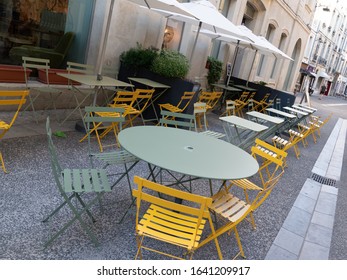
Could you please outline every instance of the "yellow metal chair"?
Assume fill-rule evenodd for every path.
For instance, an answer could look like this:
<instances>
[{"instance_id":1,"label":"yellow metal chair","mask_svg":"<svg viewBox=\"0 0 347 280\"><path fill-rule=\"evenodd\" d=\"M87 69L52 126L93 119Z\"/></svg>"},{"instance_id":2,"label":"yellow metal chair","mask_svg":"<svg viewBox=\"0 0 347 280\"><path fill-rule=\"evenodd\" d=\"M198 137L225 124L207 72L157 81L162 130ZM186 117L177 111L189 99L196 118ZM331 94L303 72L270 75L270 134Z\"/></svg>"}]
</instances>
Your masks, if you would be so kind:
<instances>
[{"instance_id":1,"label":"yellow metal chair","mask_svg":"<svg viewBox=\"0 0 347 280\"><path fill-rule=\"evenodd\" d=\"M125 112L120 115L115 113L107 112L99 113L101 112L96 112L96 114L102 114L99 116L104 118L108 117L112 118L113 117L122 117L126 118L133 107L137 97L138 92L118 91L117 96L113 99L113 103L108 106L113 107L122 108ZM82 142L88 138L88 133L93 133L97 130L104 130L99 134L97 135L99 144L100 152L103 152L104 148L101 139L105 137L109 132L113 131L116 138L118 133L116 125L109 123L110 124L103 123L99 123L92 129L83 137L81 138L79 142ZM118 144L118 139L117 142Z\"/></svg>"},{"instance_id":2,"label":"yellow metal chair","mask_svg":"<svg viewBox=\"0 0 347 280\"><path fill-rule=\"evenodd\" d=\"M201 196L178 190L135 176L134 181L137 185L137 190L133 190L133 194L136 199L136 224L137 252L135 258L142 258L142 249L161 254L174 259L184 259L183 257L175 255L168 251L163 243L169 243L184 249L183 255L188 259L192 259L194 253L198 246L206 225L209 224L212 233L215 234L214 227L208 208L212 202L211 198ZM159 241L163 244L158 244L158 248L148 247L144 245L144 241L145 237ZM222 254L217 239L214 239L219 258L222 259ZM175 202L175 198L183 200L182 204ZM146 211L143 215L142 206L147 206ZM152 195L158 192L159 196ZM149 208L147 203L150 203Z\"/></svg>"},{"instance_id":3,"label":"yellow metal chair","mask_svg":"<svg viewBox=\"0 0 347 280\"><path fill-rule=\"evenodd\" d=\"M198 100L199 102L203 102L207 104L207 110L213 110L214 108L217 104L223 93L224 92L212 92L202 91L199 96Z\"/></svg>"},{"instance_id":4,"label":"yellow metal chair","mask_svg":"<svg viewBox=\"0 0 347 280\"><path fill-rule=\"evenodd\" d=\"M180 100L177 105L173 105L169 103L162 104L158 104L160 108L160 110L164 110L177 113L181 113L185 111L185 110L189 105L191 101L195 94L195 92L184 92Z\"/></svg>"},{"instance_id":5,"label":"yellow metal chair","mask_svg":"<svg viewBox=\"0 0 347 280\"><path fill-rule=\"evenodd\" d=\"M266 93L263 98L260 100L259 101L255 100L252 98L248 100L249 106L248 104L249 110L261 112L264 112L266 108L270 106L272 104L268 103L267 104L267 99L269 98L271 94L270 93Z\"/></svg>"},{"instance_id":6,"label":"yellow metal chair","mask_svg":"<svg viewBox=\"0 0 347 280\"><path fill-rule=\"evenodd\" d=\"M206 113L209 111L213 110L218 103L219 101L222 96L223 92L212 92L202 91L199 96L198 98L198 102L206 103ZM199 123L201 123L200 116L200 114L199 113L196 117L196 121ZM206 128L208 126L207 122L206 124Z\"/></svg>"},{"instance_id":7,"label":"yellow metal chair","mask_svg":"<svg viewBox=\"0 0 347 280\"><path fill-rule=\"evenodd\" d=\"M315 144L317 141L317 139L315 133L318 129L318 126L316 125L318 121L318 119L317 118L314 122L312 121L308 122L310 123L306 125L307 124L299 123L297 126L298 130L291 129L290 132L292 134L298 135L301 137L304 147L307 147L308 145L307 137L310 135L311 135Z\"/></svg>"},{"instance_id":8,"label":"yellow metal chair","mask_svg":"<svg viewBox=\"0 0 347 280\"><path fill-rule=\"evenodd\" d=\"M127 125L133 126L133 122L137 117L141 116L143 124L145 125L145 121L142 116L142 114L144 111L148 106L149 105L155 90L153 89L136 89L135 94L136 98L134 104L133 102L133 106L121 104L117 104L117 103L111 105L111 107L124 107L127 112L128 119L126 123L125 122L124 127L129 126Z\"/></svg>"},{"instance_id":9,"label":"yellow metal chair","mask_svg":"<svg viewBox=\"0 0 347 280\"><path fill-rule=\"evenodd\" d=\"M272 137L272 141L274 145L274 146L287 152L289 149L293 147L297 160L300 156L300 150L297 143L301 141L301 137L299 135L291 133L289 130L290 135L289 139L285 139L281 137L276 135L277 136Z\"/></svg>"},{"instance_id":10,"label":"yellow metal chair","mask_svg":"<svg viewBox=\"0 0 347 280\"><path fill-rule=\"evenodd\" d=\"M142 116L143 111L146 109L152 98L154 91L153 89L136 89L136 92L128 92L122 91L117 93L117 96L113 99L113 103L108 106L115 108L120 108L124 109L123 117L128 119L127 120L122 127L123 128L129 126L127 125L133 126L133 120L140 116L141 116L144 125L145 122ZM104 131L100 134L100 138L105 137L110 131L114 130L114 126L110 125L109 127L105 127Z\"/></svg>"},{"instance_id":11,"label":"yellow metal chair","mask_svg":"<svg viewBox=\"0 0 347 280\"><path fill-rule=\"evenodd\" d=\"M234 99L235 105L235 112L239 117L243 117L243 112L244 108L248 105L249 107L249 101L252 100L256 93L254 91L253 93L247 92L243 92L239 98L235 100Z\"/></svg>"},{"instance_id":12,"label":"yellow metal chair","mask_svg":"<svg viewBox=\"0 0 347 280\"><path fill-rule=\"evenodd\" d=\"M0 107L5 106L10 106L15 108L14 114L12 110L10 120L0 119L0 139L4 137L5 134L9 131L16 119L19 113L19 112L23 105L26 101L26 97L28 96L29 92L28 90L17 90L13 91L0 91ZM1 150L0 153L0 159L1 167L5 173L7 173L2 155Z\"/></svg>"},{"instance_id":13,"label":"yellow metal chair","mask_svg":"<svg viewBox=\"0 0 347 280\"><path fill-rule=\"evenodd\" d=\"M213 201L210 208L212 212L216 213L218 218L222 218L225 222L221 227L217 228L215 234L212 234L202 241L199 246L202 246L221 235L225 233L233 231L239 248L239 251L235 257L236 258L239 256L245 257L240 238L236 226L244 220L249 218L254 229L256 228L253 213L266 199L271 193L274 188L277 184L284 173L284 160L287 155L287 153L272 146L262 140L256 139L255 144L252 148L252 154L257 160L261 160L261 162L258 174L260 175L261 185L256 184L247 179L231 180L229 184L225 184L223 188L219 192L212 196ZM240 198L230 192L231 186L236 186L244 190L245 199ZM256 193L255 197L251 199L247 191L255 191Z\"/></svg>"},{"instance_id":14,"label":"yellow metal chair","mask_svg":"<svg viewBox=\"0 0 347 280\"><path fill-rule=\"evenodd\" d=\"M316 128L317 134L320 138L320 130L331 118L333 114L334 113L330 113L324 120L322 120L317 116L311 116L311 120L309 122L310 126L311 125L313 124Z\"/></svg>"}]
</instances>

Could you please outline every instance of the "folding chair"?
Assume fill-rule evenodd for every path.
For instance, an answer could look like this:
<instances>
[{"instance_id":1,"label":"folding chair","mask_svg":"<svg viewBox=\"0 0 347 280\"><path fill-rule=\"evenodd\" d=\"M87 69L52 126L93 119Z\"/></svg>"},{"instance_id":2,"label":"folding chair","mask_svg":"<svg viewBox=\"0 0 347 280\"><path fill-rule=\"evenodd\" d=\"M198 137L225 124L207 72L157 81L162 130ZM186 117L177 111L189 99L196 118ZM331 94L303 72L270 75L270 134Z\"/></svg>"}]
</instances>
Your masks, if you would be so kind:
<instances>
[{"instance_id":1,"label":"folding chair","mask_svg":"<svg viewBox=\"0 0 347 280\"><path fill-rule=\"evenodd\" d=\"M315 144L317 141L317 139L315 133L317 130L319 126L317 125L318 119L317 119L313 122L314 121L310 121L308 125L302 123L298 123L297 125L298 131L294 130L295 129L290 129L290 133L293 134L300 136L302 140L304 147L307 147L308 145L307 137L310 135L312 135L312 137Z\"/></svg>"},{"instance_id":2,"label":"folding chair","mask_svg":"<svg viewBox=\"0 0 347 280\"><path fill-rule=\"evenodd\" d=\"M249 110L251 110L261 112L266 111L264 110L270 106L270 105L271 104L266 102L269 97L272 94L268 93L267 94L266 93L262 99L258 101L253 99L249 99Z\"/></svg>"},{"instance_id":3,"label":"folding chair","mask_svg":"<svg viewBox=\"0 0 347 280\"><path fill-rule=\"evenodd\" d=\"M199 96L198 98L198 102L201 102L206 103L206 112L213 110L218 103L223 94L223 92L210 92L202 91ZM199 118L199 115L198 113L197 118L198 123L202 123L201 122ZM207 122L206 125L207 126L208 126Z\"/></svg>"},{"instance_id":4,"label":"folding chair","mask_svg":"<svg viewBox=\"0 0 347 280\"><path fill-rule=\"evenodd\" d=\"M250 101L253 100L254 95L255 97L256 92L255 92L252 93L244 91L238 99L234 100L235 104L235 115L238 115L239 117L243 117L243 112L244 108L248 105L248 109L249 111Z\"/></svg>"},{"instance_id":5,"label":"folding chair","mask_svg":"<svg viewBox=\"0 0 347 280\"><path fill-rule=\"evenodd\" d=\"M330 120L333 114L334 113L330 113L324 120L319 120L321 119L317 116L311 116L311 120L309 122L310 125L314 125L316 128L317 134L320 138L320 131L323 126Z\"/></svg>"},{"instance_id":6,"label":"folding chair","mask_svg":"<svg viewBox=\"0 0 347 280\"><path fill-rule=\"evenodd\" d=\"M160 108L160 110L164 110L173 112L178 113L183 113L190 103L195 94L195 92L184 92L180 100L177 105L173 105L169 103L162 104L158 104Z\"/></svg>"},{"instance_id":7,"label":"folding chair","mask_svg":"<svg viewBox=\"0 0 347 280\"><path fill-rule=\"evenodd\" d=\"M214 226L208 208L213 200L209 198L170 188L163 185L152 182L139 177L135 175L134 181L137 185L137 190L133 190L133 194L136 199L136 227L137 251L135 259L139 258L142 259L142 251L143 249L170 257L176 259L184 259L179 255L171 253L164 243L174 245L184 249L183 255L188 259L192 259L194 253L198 246L206 225L208 223L213 234L215 234ZM144 245L145 238L153 239L159 243L158 248L150 247ZM214 239L219 258L222 259L222 254L219 245L218 240ZM177 203L171 198L183 200L184 204ZM149 204L146 203L150 203L149 207L146 207L147 211L143 214L142 209ZM153 192L160 193L159 197L153 195ZM166 197L165 199L160 197Z\"/></svg>"},{"instance_id":8,"label":"folding chair","mask_svg":"<svg viewBox=\"0 0 347 280\"><path fill-rule=\"evenodd\" d=\"M65 225L48 239L43 246L46 248L64 232L68 228L75 222L78 221L83 229L91 239L96 246L100 245L95 235L84 220L83 221L82 215L86 213L93 223L95 220L90 211L90 209L95 203L100 202L103 194L112 190L108 180L107 175L104 169L96 169L92 168L84 169L62 169L58 161L56 150L52 138L52 132L50 126L50 121L48 116L46 124L46 128L48 140L48 145L52 170L59 192L63 199L63 202L42 221L47 222L61 210L65 206L69 208L73 214L69 221L64 224ZM83 200L82 197L92 193L96 195L92 198ZM74 199L76 203L72 203Z\"/></svg>"},{"instance_id":9,"label":"folding chair","mask_svg":"<svg viewBox=\"0 0 347 280\"><path fill-rule=\"evenodd\" d=\"M121 131L124 120L123 114L124 112L124 108L100 107L85 106L86 115L84 119L85 125L87 127L88 135L88 152L91 165L94 169L94 158L104 164L103 169L109 168L113 167L117 172L108 176L116 176L116 180L111 186L112 190L125 176L127 180L130 193L130 198L132 201L132 188L129 173L139 161L139 159L121 148L119 149L100 153L92 151L91 136L93 131L98 141L99 147L101 144L98 135L98 131L105 122L110 122L115 132ZM119 222L121 222L130 208L130 205L122 217ZM119 128L116 128L117 124Z\"/></svg>"},{"instance_id":10,"label":"folding chair","mask_svg":"<svg viewBox=\"0 0 347 280\"><path fill-rule=\"evenodd\" d=\"M140 115L144 126L145 125L145 121L142 115L142 114L147 108L150 103L151 100L155 90L153 89L136 89L135 92L136 98L133 106L130 106L127 111L128 121L124 124L124 128L125 127L129 125L133 126L133 120L135 120ZM124 105L119 105L117 103L112 105L114 106L112 107L121 107Z\"/></svg>"},{"instance_id":11,"label":"folding chair","mask_svg":"<svg viewBox=\"0 0 347 280\"><path fill-rule=\"evenodd\" d=\"M162 110L161 113L161 117L159 121L159 125L167 127L174 127L184 129L191 130L195 129L194 119L194 115L187 114L183 113L177 113L164 110Z\"/></svg>"},{"instance_id":12,"label":"folding chair","mask_svg":"<svg viewBox=\"0 0 347 280\"><path fill-rule=\"evenodd\" d=\"M300 156L300 150L297 144L301 141L301 136L296 134L294 134L289 131L290 135L289 139L285 139L277 135L276 134L273 138L272 136L272 141L275 147L287 152L291 147L293 147L297 160Z\"/></svg>"},{"instance_id":13,"label":"folding chair","mask_svg":"<svg viewBox=\"0 0 347 280\"><path fill-rule=\"evenodd\" d=\"M117 96L113 99L113 103L108 106L115 108L123 108L124 110L123 116L128 120L123 124L123 128L127 127L128 125L133 126L133 122L137 117L141 116L142 121L145 126L145 121L142 115L143 111L147 108L152 98L154 91L153 89L136 89L135 92L118 91ZM103 133L99 136L102 138L110 132L112 128L110 127L105 129Z\"/></svg>"},{"instance_id":14,"label":"folding chair","mask_svg":"<svg viewBox=\"0 0 347 280\"><path fill-rule=\"evenodd\" d=\"M213 110L217 104L223 93L224 92L210 92L202 91L199 96L198 100L199 102L203 102L207 104L207 110Z\"/></svg>"},{"instance_id":15,"label":"folding chair","mask_svg":"<svg viewBox=\"0 0 347 280\"><path fill-rule=\"evenodd\" d=\"M226 113L225 111L226 116L236 115L236 102L232 100L226 100Z\"/></svg>"},{"instance_id":16,"label":"folding chair","mask_svg":"<svg viewBox=\"0 0 347 280\"><path fill-rule=\"evenodd\" d=\"M84 114L82 110L82 106L85 101L92 96L95 92L93 88L83 88L74 86L73 82L69 78L68 80L68 84L70 92L71 90L72 95L72 99L74 99L75 103L73 110L69 113L61 123L62 124L67 120L77 111L79 111L82 120L84 115ZM68 74L73 74L92 75L94 71L94 66L91 65L78 63L70 61L67 61L67 65L66 69ZM78 95L80 94L82 95L82 99L80 101ZM72 104L71 100L68 102Z\"/></svg>"},{"instance_id":17,"label":"folding chair","mask_svg":"<svg viewBox=\"0 0 347 280\"><path fill-rule=\"evenodd\" d=\"M204 130L199 133L201 133L208 136L214 137L220 139L225 137L225 134L214 131L208 130L206 125L207 123L206 114L207 106L206 108L206 103L200 102L195 102L194 105L195 127L195 131L199 132L198 131L197 122L197 117L199 114L199 122L201 118L200 119L201 114L203 116L204 124ZM201 127L201 122L200 125Z\"/></svg>"},{"instance_id":18,"label":"folding chair","mask_svg":"<svg viewBox=\"0 0 347 280\"><path fill-rule=\"evenodd\" d=\"M229 185L225 185L219 192L212 196L213 201L210 207L211 211L217 214L217 216L226 222L216 230L215 234L212 234L200 243L200 247L213 240L224 233L233 231L239 248L239 251L234 258L236 258L240 255L245 258L245 256L237 229L237 225L249 217L251 223L254 229L256 228L253 213L266 199L271 193L274 188L277 184L284 173L283 165L283 161L288 154L258 139L256 139L256 145L252 147L252 155L257 159L261 158L262 162L258 173L260 176L262 184L258 185L252 182L247 179L231 180ZM243 189L245 196L245 200L244 200L229 192L232 186L236 186ZM255 197L251 200L248 191L255 191L256 193Z\"/></svg>"},{"instance_id":19,"label":"folding chair","mask_svg":"<svg viewBox=\"0 0 347 280\"><path fill-rule=\"evenodd\" d=\"M134 106L134 104L136 101L137 96L138 92L118 91L117 96L113 99L113 103L108 106L113 107L123 108L122 109L122 117L126 118ZM112 123L108 126L104 123L102 127L103 131L99 134L97 134L98 141L100 149L100 152L103 152L103 145L101 141L100 140L106 136L109 132L113 131L114 134L117 140L117 134L118 132L116 131L117 127L115 127ZM105 112L101 115L105 118L108 114L110 118L111 117L119 116L119 114L113 113L109 113ZM94 132L93 130L88 133L84 134L86 135L80 139L80 142L82 142L86 139L87 139L89 133ZM99 127L101 124L100 122ZM118 144L118 139L117 142Z\"/></svg>"},{"instance_id":20,"label":"folding chair","mask_svg":"<svg viewBox=\"0 0 347 280\"><path fill-rule=\"evenodd\" d=\"M57 110L55 100L57 98L52 95L55 94L61 94L61 90L51 87L49 80L49 75L50 63L49 59L45 59L30 57L22 57L23 61L22 65L24 69L24 73L26 86L26 90L30 90L30 94L28 96L29 104L22 110L25 111L30 107L32 109L36 123L38 123L38 120L35 108L34 103L40 95L41 93L49 95L50 101L50 105L52 105L55 112L58 120L59 116ZM36 69L37 71L41 70L45 72L45 76L46 78L47 84L43 86L39 86L31 87L29 84L29 78L26 69ZM34 96L33 90L29 89L35 89L36 95ZM48 105L45 109L49 108Z\"/></svg>"},{"instance_id":21,"label":"folding chair","mask_svg":"<svg viewBox=\"0 0 347 280\"><path fill-rule=\"evenodd\" d=\"M18 115L20 110L25 102L26 102L26 98L29 94L29 90L17 90L13 91L0 91L0 107L3 106L16 106L16 110L12 113L11 120L7 121L0 119L0 139L4 137L5 134L9 131L16 119ZM1 167L6 174L7 172L5 166L5 165L1 151L0 152L0 159Z\"/></svg>"}]
</instances>

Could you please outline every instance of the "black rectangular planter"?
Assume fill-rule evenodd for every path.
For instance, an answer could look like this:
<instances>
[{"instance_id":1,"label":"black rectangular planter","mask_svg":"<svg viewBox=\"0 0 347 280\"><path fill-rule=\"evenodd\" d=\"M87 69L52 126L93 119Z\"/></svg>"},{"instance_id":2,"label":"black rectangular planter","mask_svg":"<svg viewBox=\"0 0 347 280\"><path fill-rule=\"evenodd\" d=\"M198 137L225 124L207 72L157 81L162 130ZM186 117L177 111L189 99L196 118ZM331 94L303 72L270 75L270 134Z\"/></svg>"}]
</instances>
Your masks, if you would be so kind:
<instances>
[{"instance_id":1,"label":"black rectangular planter","mask_svg":"<svg viewBox=\"0 0 347 280\"><path fill-rule=\"evenodd\" d=\"M160 109L158 104L171 103L169 104L177 105L181 97L185 91L195 91L196 93L192 100L190 104L186 109L184 113L191 114L193 113L193 104L197 99L200 88L200 84L190 81L182 79L176 78L167 78L154 73L147 69L138 69L136 72L135 69L131 69L124 67L122 64L118 73L118 79L125 82L131 82L127 77L132 77L145 78L170 86L154 103L155 109L158 117L160 114ZM143 115L145 119L152 119L156 116L150 106L148 109L144 111ZM138 84L132 82L136 88L144 88L144 85ZM160 89L157 90L160 91Z\"/></svg>"}]
</instances>

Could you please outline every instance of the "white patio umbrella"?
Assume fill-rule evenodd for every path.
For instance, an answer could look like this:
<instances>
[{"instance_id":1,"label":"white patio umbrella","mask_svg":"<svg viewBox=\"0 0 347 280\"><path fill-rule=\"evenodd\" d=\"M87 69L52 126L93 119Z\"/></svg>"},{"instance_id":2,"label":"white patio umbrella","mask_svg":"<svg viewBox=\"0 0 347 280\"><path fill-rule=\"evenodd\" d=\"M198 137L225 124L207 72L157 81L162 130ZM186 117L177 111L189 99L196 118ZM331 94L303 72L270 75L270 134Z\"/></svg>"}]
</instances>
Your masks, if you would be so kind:
<instances>
[{"instance_id":1,"label":"white patio umbrella","mask_svg":"<svg viewBox=\"0 0 347 280\"><path fill-rule=\"evenodd\" d=\"M141 6L146 7L149 9L159 9L187 16L193 16L186 8L182 7L182 4L175 0L127 0ZM102 79L102 74L101 76L102 70L104 57L109 33L112 16L114 8L115 0L111 0L109 9L109 13L107 19L105 31L103 35L102 43L101 48L101 52L98 59L97 66L97 73L98 79Z\"/></svg>"},{"instance_id":2,"label":"white patio umbrella","mask_svg":"<svg viewBox=\"0 0 347 280\"><path fill-rule=\"evenodd\" d=\"M271 54L277 58L283 58L291 60L293 59L291 58L271 43L265 38L261 36L256 35L249 29L247 27L243 25L239 25L238 28L245 34L255 43L256 47L261 53L266 54Z\"/></svg>"},{"instance_id":3,"label":"white patio umbrella","mask_svg":"<svg viewBox=\"0 0 347 280\"><path fill-rule=\"evenodd\" d=\"M181 3L175 0L127 0L134 3L140 6L146 7L149 9L156 9L168 12L169 13L174 13L185 16L193 17L193 15L184 7L183 7Z\"/></svg>"},{"instance_id":4,"label":"white patio umbrella","mask_svg":"<svg viewBox=\"0 0 347 280\"><path fill-rule=\"evenodd\" d=\"M187 16L179 13L169 12L164 10L158 9L152 9L152 10L161 14L167 18L199 26L196 34L190 58L190 62L191 61L195 50L200 31L202 29L215 33L222 32L241 40L243 39L245 40L249 39L243 32L238 29L236 25L235 25L225 17L216 9L214 5L207 0L201 0L197 1L193 1L188 3L182 3L179 7L184 7L192 16Z\"/></svg>"},{"instance_id":5,"label":"white patio umbrella","mask_svg":"<svg viewBox=\"0 0 347 280\"><path fill-rule=\"evenodd\" d=\"M215 33L208 30L201 30L200 33L208 36L215 40L220 40L229 43L235 44L237 45L233 61L231 74L233 71L238 51L238 48L241 47L249 48L255 50L254 56L251 69L253 67L256 56L258 52L265 55L272 55L279 59L283 58L287 59L292 60L291 58L264 38L265 37L255 35L252 31L245 26L241 25L242 26L236 26L245 33L252 41L241 39L235 37L227 34L221 33ZM248 81L251 73L250 71L247 82Z\"/></svg>"},{"instance_id":6,"label":"white patio umbrella","mask_svg":"<svg viewBox=\"0 0 347 280\"><path fill-rule=\"evenodd\" d=\"M202 28L212 31L216 33L220 32L228 34L236 37L242 39L248 40L252 40L234 24L218 11L216 7L212 3L207 0L200 0L182 4L198 21L198 29L193 46L191 55L190 60L192 60L196 46L199 35Z\"/></svg>"},{"instance_id":7,"label":"white patio umbrella","mask_svg":"<svg viewBox=\"0 0 347 280\"><path fill-rule=\"evenodd\" d=\"M255 35L252 31L245 26L241 25L237 27L241 30L258 45L256 52L253 59L251 68L248 76L247 83L248 84L257 53L259 52L265 55L269 55L269 54L274 56L278 59L288 59L292 61L294 60L271 43L265 38L264 37Z\"/></svg>"},{"instance_id":8,"label":"white patio umbrella","mask_svg":"<svg viewBox=\"0 0 347 280\"><path fill-rule=\"evenodd\" d=\"M257 49L257 45L253 42L248 40L243 39L230 35L222 33L216 33L205 29L201 29L199 33L209 37L213 40L217 40L236 45L236 49L234 54L233 59L232 65L230 73L232 75L238 53L239 47L241 47L253 49ZM230 83L229 82L230 76L229 75L226 84Z\"/></svg>"}]
</instances>

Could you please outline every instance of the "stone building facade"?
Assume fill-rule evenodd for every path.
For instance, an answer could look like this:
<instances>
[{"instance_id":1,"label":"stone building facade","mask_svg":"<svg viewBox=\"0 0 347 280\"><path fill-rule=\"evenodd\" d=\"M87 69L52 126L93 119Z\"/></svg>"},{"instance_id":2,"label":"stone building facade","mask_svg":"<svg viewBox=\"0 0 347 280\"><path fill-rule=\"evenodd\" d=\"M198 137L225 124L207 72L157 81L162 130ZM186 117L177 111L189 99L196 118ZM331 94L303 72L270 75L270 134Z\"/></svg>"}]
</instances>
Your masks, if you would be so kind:
<instances>
[{"instance_id":1,"label":"stone building facade","mask_svg":"<svg viewBox=\"0 0 347 280\"><path fill-rule=\"evenodd\" d=\"M270 86L284 91L293 92L298 77L306 46L310 33L310 25L313 19L316 1L314 0L209 0L221 13L236 25L246 25L254 34L264 36L273 44L293 59L293 61L281 59L276 59L270 55L265 56L259 54L255 55L254 49L239 49L235 62L233 75L239 78L252 81L264 81ZM119 67L119 57L122 52L139 43L145 47L161 48L166 25L172 27L174 35L168 47L177 50L190 57L197 27L193 25L167 19L161 15L139 6L127 0L115 0L115 3L105 56L103 63L108 66ZM208 55L214 56L226 64L234 61L236 46L221 42L213 41L208 37L201 35L198 39L197 47L194 52L194 58L191 62L191 68L188 78L201 81L205 79L206 71L205 66ZM94 15L88 50L87 63L92 64L96 62L100 53L99 48L104 26L101 20L107 17L110 1L96 0Z\"/></svg>"},{"instance_id":2,"label":"stone building facade","mask_svg":"<svg viewBox=\"0 0 347 280\"><path fill-rule=\"evenodd\" d=\"M310 72L309 76L301 79L301 87L309 81L314 91L318 92L323 83L327 83L327 89L326 94L335 95L344 95L346 90L347 74L347 62L346 58L347 42L347 5L345 1L337 0L333 0L329 1L319 0L316 5L316 12L311 27L311 31L304 55L302 68L306 68Z\"/></svg>"}]
</instances>

